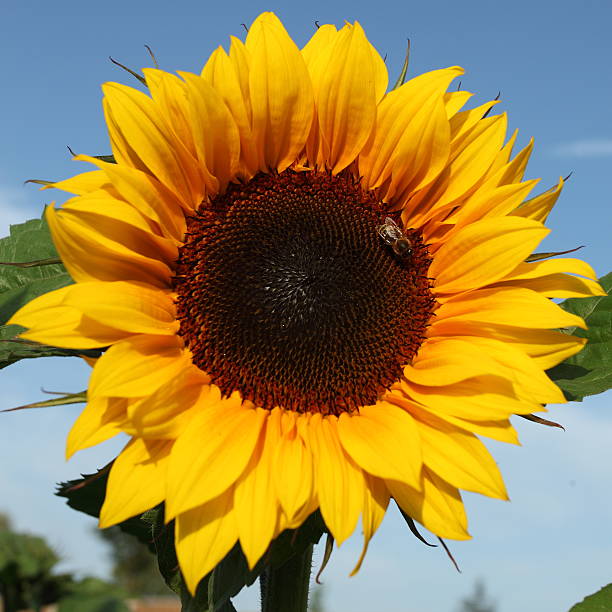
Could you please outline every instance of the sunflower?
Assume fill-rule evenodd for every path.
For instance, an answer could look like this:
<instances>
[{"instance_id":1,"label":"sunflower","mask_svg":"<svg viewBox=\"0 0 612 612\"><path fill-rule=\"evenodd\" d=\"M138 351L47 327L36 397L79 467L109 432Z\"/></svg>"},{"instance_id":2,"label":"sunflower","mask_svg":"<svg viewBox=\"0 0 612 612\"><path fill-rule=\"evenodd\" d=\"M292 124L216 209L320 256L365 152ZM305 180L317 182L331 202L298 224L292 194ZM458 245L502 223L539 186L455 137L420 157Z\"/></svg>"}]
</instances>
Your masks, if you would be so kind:
<instances>
[{"instance_id":1,"label":"sunflower","mask_svg":"<svg viewBox=\"0 0 612 612\"><path fill-rule=\"evenodd\" d=\"M45 214L56 246L75 284L36 298L9 321L25 327L24 339L72 349L106 348L92 369L86 406L67 438L67 456L123 432L132 437L112 466L99 524L106 528L164 502L166 521L176 519L175 544L182 572L191 591L238 541L252 567L282 530L299 527L317 508L338 545L350 536L361 519L365 551L392 498L402 511L441 538L469 539L460 489L507 500L502 476L479 436L517 444L509 416L526 415L565 398L544 372L581 349L584 340L558 331L569 326L585 327L582 319L561 309L550 298L601 295L592 269L579 259L527 260L548 231L543 224L564 183L526 202L537 181L522 179L533 143L511 157L516 133L506 142L506 115L489 115L496 101L462 111L471 93L446 89L463 71L459 66L430 71L388 91L387 68L358 23L320 27L301 51L274 13L264 13L253 22L244 42L232 37L229 52L216 48L200 74L145 69L147 93L114 83L105 83L103 104L115 163L80 155L97 168L53 185L76 196Z\"/></svg>"}]
</instances>

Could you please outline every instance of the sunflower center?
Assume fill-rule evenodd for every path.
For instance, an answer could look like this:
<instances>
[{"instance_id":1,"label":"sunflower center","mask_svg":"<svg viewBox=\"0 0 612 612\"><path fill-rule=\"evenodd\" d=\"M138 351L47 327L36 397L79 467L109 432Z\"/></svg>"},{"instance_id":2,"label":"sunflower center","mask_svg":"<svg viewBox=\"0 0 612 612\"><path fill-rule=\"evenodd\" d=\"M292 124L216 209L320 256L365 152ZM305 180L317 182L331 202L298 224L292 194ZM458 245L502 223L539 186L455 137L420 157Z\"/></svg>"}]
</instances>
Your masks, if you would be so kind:
<instances>
[{"instance_id":1,"label":"sunflower center","mask_svg":"<svg viewBox=\"0 0 612 612\"><path fill-rule=\"evenodd\" d=\"M427 273L430 261L419 231L404 229L402 244L397 245L393 232L378 234L388 214L372 193L364 192L352 177L289 170L279 174L260 174L244 185L230 185L226 193L203 205L188 221L186 244L181 248L175 280L181 335L192 352L194 364L208 373L226 396L238 390L244 399L268 409L278 406L297 411L336 414L376 402L382 392L399 379L404 365L410 362L423 340L434 305Z\"/></svg>"}]
</instances>

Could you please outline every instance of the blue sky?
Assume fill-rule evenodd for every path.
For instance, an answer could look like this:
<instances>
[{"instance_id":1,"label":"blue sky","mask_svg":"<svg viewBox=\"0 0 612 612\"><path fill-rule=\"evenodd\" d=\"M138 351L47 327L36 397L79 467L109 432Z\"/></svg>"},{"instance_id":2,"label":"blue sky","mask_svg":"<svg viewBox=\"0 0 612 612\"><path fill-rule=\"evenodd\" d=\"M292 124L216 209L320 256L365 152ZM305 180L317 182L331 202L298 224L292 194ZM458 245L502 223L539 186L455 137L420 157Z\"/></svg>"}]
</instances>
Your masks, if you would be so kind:
<instances>
[{"instance_id":1,"label":"blue sky","mask_svg":"<svg viewBox=\"0 0 612 612\"><path fill-rule=\"evenodd\" d=\"M474 106L501 92L501 108L509 112L510 129L519 128L519 145L536 138L527 177L542 177L542 190L572 170L573 174L549 222L554 231L543 246L559 250L585 244L582 254L601 276L612 268L609 235L612 219L609 183L612 166L612 125L609 102L612 98L611 45L612 4L607 0L481 2L392 2L388 0L292 3L159 1L43 2L37 0L4 6L0 35L0 59L5 86L0 103L0 224L4 235L9 224L39 215L50 195L21 184L28 178L61 179L80 171L80 164L70 161L67 144L77 152L100 154L110 152L100 108L100 84L111 79L129 83L131 78L108 62L109 54L134 69L150 65L143 44L150 44L164 69L198 71L211 51L231 34L242 36L243 26L264 10L275 10L300 45L314 32L314 21L337 23L359 19L376 48L385 56L392 77L400 71L407 37L412 40L411 74L458 63L467 70L461 87L475 93ZM516 422L524 446L518 448L489 444L505 476L512 502L506 503L466 495L473 541L451 545L463 571L458 575L440 550L426 548L413 538L393 511L384 521L358 577L346 578L360 549L358 536L341 546L323 575L328 612L450 612L480 577L502 612L559 612L612 579L609 562L612 545L610 477L612 421L609 410L611 392L577 404L551 408L551 417L565 424L567 432ZM85 452L65 464L62 444L79 407L65 407L2 415L0 431L0 508L10 512L19 528L45 534L65 557L64 568L103 575L109 570L103 547L91 533L94 521L74 512L52 495L55 483L98 468L122 447L118 440ZM40 388L75 392L86 387L88 369L76 360L53 359L21 364L0 372L1 408L40 399ZM256 609L256 593L246 593L238 599L238 610Z\"/></svg>"}]
</instances>

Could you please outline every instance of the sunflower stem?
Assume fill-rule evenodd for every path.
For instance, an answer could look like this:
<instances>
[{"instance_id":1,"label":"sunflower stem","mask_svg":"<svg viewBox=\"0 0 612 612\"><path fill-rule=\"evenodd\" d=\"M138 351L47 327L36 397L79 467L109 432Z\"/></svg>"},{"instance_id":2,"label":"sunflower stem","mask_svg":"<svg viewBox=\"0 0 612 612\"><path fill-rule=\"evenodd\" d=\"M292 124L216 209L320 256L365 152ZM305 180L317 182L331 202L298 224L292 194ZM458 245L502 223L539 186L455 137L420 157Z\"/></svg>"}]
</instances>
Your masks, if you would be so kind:
<instances>
[{"instance_id":1,"label":"sunflower stem","mask_svg":"<svg viewBox=\"0 0 612 612\"><path fill-rule=\"evenodd\" d=\"M261 602L261 612L307 612L309 587L312 562L313 546L309 545L303 553L292 557L280 567L275 569L268 566L260 576Z\"/></svg>"}]
</instances>

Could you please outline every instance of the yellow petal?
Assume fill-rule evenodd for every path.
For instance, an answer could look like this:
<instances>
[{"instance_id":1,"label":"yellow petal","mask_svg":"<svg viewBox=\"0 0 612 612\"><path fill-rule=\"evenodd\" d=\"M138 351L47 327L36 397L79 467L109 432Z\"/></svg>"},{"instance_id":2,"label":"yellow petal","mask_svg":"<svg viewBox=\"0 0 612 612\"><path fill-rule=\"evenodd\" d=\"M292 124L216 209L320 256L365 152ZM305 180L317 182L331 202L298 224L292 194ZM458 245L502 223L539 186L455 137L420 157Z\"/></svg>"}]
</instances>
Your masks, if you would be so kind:
<instances>
[{"instance_id":1,"label":"yellow petal","mask_svg":"<svg viewBox=\"0 0 612 612\"><path fill-rule=\"evenodd\" d=\"M228 183L235 178L238 171L238 167L240 151L240 141L238 127L219 93L204 79L191 73L179 72L186 82L188 110L192 132L198 159L215 178L218 184L218 189L224 191Z\"/></svg>"},{"instance_id":2,"label":"yellow petal","mask_svg":"<svg viewBox=\"0 0 612 612\"><path fill-rule=\"evenodd\" d=\"M171 378L156 391L137 401L131 403L128 411L129 421L124 427L124 431L131 435L137 435L144 438L153 438L176 439L190 423L197 405L206 405L217 402L220 398L220 393L217 387L209 386L210 378L195 366L187 366L180 374Z\"/></svg>"},{"instance_id":3,"label":"yellow petal","mask_svg":"<svg viewBox=\"0 0 612 612\"><path fill-rule=\"evenodd\" d=\"M375 476L393 479L409 483L413 487L418 488L420 481L420 473L422 462L421 447L415 422L409 414L396 406L381 401L375 405L360 408L358 414L343 413L338 420L338 432L342 445L358 466Z\"/></svg>"},{"instance_id":4,"label":"yellow petal","mask_svg":"<svg viewBox=\"0 0 612 612\"><path fill-rule=\"evenodd\" d=\"M311 450L304 444L295 427L283 434L279 442L276 454L274 474L276 486L276 494L284 512L290 522L313 494L314 481L313 476L313 460Z\"/></svg>"},{"instance_id":5,"label":"yellow petal","mask_svg":"<svg viewBox=\"0 0 612 612\"><path fill-rule=\"evenodd\" d=\"M246 47L250 55L249 88L252 112L252 131L259 157L261 170L272 168L281 172L296 160L307 139L313 116L313 93L306 66L299 50L274 13L263 13L253 22L246 39Z\"/></svg>"},{"instance_id":6,"label":"yellow petal","mask_svg":"<svg viewBox=\"0 0 612 612\"><path fill-rule=\"evenodd\" d=\"M385 482L391 494L404 512L423 525L433 533L440 537L461 540L465 540L471 537L467 531L467 520L461 496L457 489L443 480L430 470L423 468L423 475L422 490L416 490L403 483L389 480Z\"/></svg>"},{"instance_id":7,"label":"yellow petal","mask_svg":"<svg viewBox=\"0 0 612 612\"><path fill-rule=\"evenodd\" d=\"M101 189L108 184L108 179L104 173L99 170L95 170L79 174L73 177L47 185L41 189L56 188L71 193L79 195L87 193ZM80 159L77 155L74 159Z\"/></svg>"},{"instance_id":8,"label":"yellow petal","mask_svg":"<svg viewBox=\"0 0 612 612\"><path fill-rule=\"evenodd\" d=\"M423 447L423 462L436 473L443 475L446 481L456 487L500 499L508 499L507 494L501 474L495 462L486 448L474 435L460 430L439 420L434 424L416 420Z\"/></svg>"},{"instance_id":9,"label":"yellow petal","mask_svg":"<svg viewBox=\"0 0 612 612\"><path fill-rule=\"evenodd\" d=\"M354 568L351 572L350 576L355 575L359 570L363 562L368 548L369 542L384 518L389 501L389 492L384 482L380 479L364 473L365 484L364 491L365 492L363 510L362 520L364 543L360 556Z\"/></svg>"},{"instance_id":10,"label":"yellow petal","mask_svg":"<svg viewBox=\"0 0 612 612\"><path fill-rule=\"evenodd\" d=\"M426 342L421 346L412 363L405 366L403 372L405 379L426 386L444 386L477 376L493 373L501 373L504 369L496 368L489 356L467 342L458 341L452 338L447 339L443 337L439 338L434 336L435 340Z\"/></svg>"},{"instance_id":11,"label":"yellow petal","mask_svg":"<svg viewBox=\"0 0 612 612\"><path fill-rule=\"evenodd\" d=\"M179 515L176 520L175 531L175 545L178 559L183 576L190 592L194 594L200 580L216 566L236 543L238 532L232 504L233 491L230 490L205 504Z\"/></svg>"},{"instance_id":12,"label":"yellow petal","mask_svg":"<svg viewBox=\"0 0 612 612\"><path fill-rule=\"evenodd\" d=\"M109 476L106 491L105 500L100 512L100 527L105 528L121 522L131 517L138 515L162 502L165 496L167 463L172 442L164 440L146 441L137 438L133 438L114 461Z\"/></svg>"},{"instance_id":13,"label":"yellow petal","mask_svg":"<svg viewBox=\"0 0 612 612\"><path fill-rule=\"evenodd\" d=\"M240 544L251 569L266 550L270 542L276 534L279 507L276 494L273 474L277 468L275 461L276 452L280 438L280 409L276 408L270 412L258 444L254 451L249 464L236 483L234 495L234 511L238 526ZM302 476L298 473L294 473L294 479Z\"/></svg>"},{"instance_id":14,"label":"yellow petal","mask_svg":"<svg viewBox=\"0 0 612 612\"><path fill-rule=\"evenodd\" d=\"M143 397L152 393L188 368L192 362L182 347L179 339L173 336L137 335L123 340L110 347L98 360L91 375L89 386L89 394L92 398L103 397Z\"/></svg>"},{"instance_id":15,"label":"yellow petal","mask_svg":"<svg viewBox=\"0 0 612 612\"><path fill-rule=\"evenodd\" d=\"M550 212L554 206L560 194L564 184L563 178L560 178L557 186L532 199L525 202L510 214L517 216L527 218L543 223L545 222Z\"/></svg>"},{"instance_id":16,"label":"yellow petal","mask_svg":"<svg viewBox=\"0 0 612 612\"><path fill-rule=\"evenodd\" d=\"M88 198L84 196L58 210L51 206L46 209L46 217L59 253L69 273L77 282L122 280L140 282L161 288L170 287L172 273L171 266L177 255L176 247L171 241L153 234L148 228L138 227L138 219L129 218L141 215L126 203L108 198Z\"/></svg>"},{"instance_id":17,"label":"yellow petal","mask_svg":"<svg viewBox=\"0 0 612 612\"><path fill-rule=\"evenodd\" d=\"M343 450L338 438L337 417L323 417L319 414L314 414L310 420L309 428L313 452L318 496L321 512L326 525L339 545L351 535L355 528L363 506L364 490L364 483L362 471Z\"/></svg>"},{"instance_id":18,"label":"yellow petal","mask_svg":"<svg viewBox=\"0 0 612 612\"><path fill-rule=\"evenodd\" d=\"M172 193L153 177L146 173L125 165L108 163L86 156L78 156L77 159L95 164L102 169L120 196L140 212L155 222L161 234L172 239L177 243L182 241L186 225L185 216L181 208L181 203Z\"/></svg>"},{"instance_id":19,"label":"yellow petal","mask_svg":"<svg viewBox=\"0 0 612 612\"><path fill-rule=\"evenodd\" d=\"M21 333L20 337L44 344L65 348L95 348L107 346L128 336L129 332L101 324L82 314L81 310L77 308L67 300L75 286L71 285L45 294L30 301L10 318L6 325L16 324L28 328L26 332Z\"/></svg>"},{"instance_id":20,"label":"yellow petal","mask_svg":"<svg viewBox=\"0 0 612 612\"><path fill-rule=\"evenodd\" d=\"M449 119L459 112L461 109L473 95L471 92L460 90L462 91L449 92L444 94L444 101L447 113Z\"/></svg>"},{"instance_id":21,"label":"yellow petal","mask_svg":"<svg viewBox=\"0 0 612 612\"><path fill-rule=\"evenodd\" d=\"M563 310L557 305L532 290L519 288L502 288L481 289L445 302L440 307L436 312L435 329L442 331L447 323L451 325L458 322L473 322L542 329L573 327L586 328L584 321L579 317Z\"/></svg>"},{"instance_id":22,"label":"yellow petal","mask_svg":"<svg viewBox=\"0 0 612 612\"><path fill-rule=\"evenodd\" d=\"M251 127L252 116L248 88L248 71L246 71L246 92L243 92L235 64L220 46L211 55L202 71L202 77L215 88L226 104L238 129L240 141L240 165L243 176L248 179L258 170L259 164Z\"/></svg>"},{"instance_id":23,"label":"yellow petal","mask_svg":"<svg viewBox=\"0 0 612 612\"><path fill-rule=\"evenodd\" d=\"M431 182L445 167L450 150L450 131L443 102L443 94L452 80L464 72L459 67L433 71L416 77L390 93L382 100L378 108L374 134L359 156L359 170L365 181L365 185L371 189L382 185L394 170L392 193L402 190L397 184L416 189Z\"/></svg>"},{"instance_id":24,"label":"yellow petal","mask_svg":"<svg viewBox=\"0 0 612 612\"><path fill-rule=\"evenodd\" d=\"M530 254L539 243L549 232L542 224L528 220L515 217L507 217L498 219L487 219L473 223L453 234L438 250L430 267L429 275L435 278L435 293L451 293L476 289L496 281L505 276Z\"/></svg>"},{"instance_id":25,"label":"yellow petal","mask_svg":"<svg viewBox=\"0 0 612 612\"><path fill-rule=\"evenodd\" d=\"M179 514L207 502L226 491L236 482L246 467L255 448L268 413L262 409L253 409L241 406L241 399L236 392L232 397L216 404L203 407L177 441L170 460L170 474L166 507L166 516L168 520Z\"/></svg>"},{"instance_id":26,"label":"yellow petal","mask_svg":"<svg viewBox=\"0 0 612 612\"><path fill-rule=\"evenodd\" d=\"M99 398L90 400L73 425L66 440L66 459L70 458L75 452L93 446L113 437L122 431L121 425L126 419L126 413L127 401L122 398Z\"/></svg>"},{"instance_id":27,"label":"yellow petal","mask_svg":"<svg viewBox=\"0 0 612 612\"><path fill-rule=\"evenodd\" d=\"M379 68L375 62L371 46L358 22L353 25L348 24L334 35L330 30L320 36L321 52L315 55L307 52L305 56L312 81L318 122L319 144L313 148L317 151L317 158L309 161L329 168L336 174L349 165L358 155L370 136L376 119L376 106L380 98L375 85L376 78ZM333 44L325 44L324 37L332 34Z\"/></svg>"},{"instance_id":28,"label":"yellow petal","mask_svg":"<svg viewBox=\"0 0 612 612\"><path fill-rule=\"evenodd\" d=\"M540 369L546 370L563 361L568 357L580 351L587 340L556 331L539 329L524 329L492 324L484 324L447 320L441 325L433 324L430 329L433 337L453 336L457 335L476 336L495 339L510 344L531 357ZM422 384L428 384L420 380L414 380Z\"/></svg>"},{"instance_id":29,"label":"yellow petal","mask_svg":"<svg viewBox=\"0 0 612 612\"><path fill-rule=\"evenodd\" d=\"M134 89L115 83L108 83L103 86L107 111L107 122L111 136L111 143L120 143L119 148L113 151L118 162L149 173L156 177L181 200L196 207L204 196L203 185L198 185L195 176L195 160L185 151L180 150L179 141L169 133L154 103L148 96Z\"/></svg>"}]
</instances>

